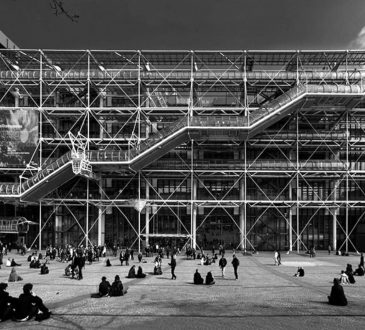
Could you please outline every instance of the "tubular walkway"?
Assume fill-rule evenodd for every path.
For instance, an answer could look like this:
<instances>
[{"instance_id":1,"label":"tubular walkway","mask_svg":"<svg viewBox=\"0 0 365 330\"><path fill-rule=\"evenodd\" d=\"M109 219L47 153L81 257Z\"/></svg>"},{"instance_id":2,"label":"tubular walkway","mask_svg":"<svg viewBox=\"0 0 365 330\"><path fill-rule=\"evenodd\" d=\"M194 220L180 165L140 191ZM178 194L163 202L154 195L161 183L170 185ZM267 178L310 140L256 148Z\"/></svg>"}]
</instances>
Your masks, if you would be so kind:
<instances>
[{"instance_id":1,"label":"tubular walkway","mask_svg":"<svg viewBox=\"0 0 365 330\"><path fill-rule=\"evenodd\" d=\"M253 111L246 116L201 116L185 117L152 135L140 143L136 148L124 151L90 151L86 154L82 155L75 153L69 152L34 175L21 184L0 184L0 198L5 200L19 198L23 201L34 202L51 192L64 183L70 180L77 175L82 175L92 179L96 179L91 169L91 165L116 164L127 169L138 171L155 161L174 148L190 139L199 140L247 140L292 112L298 104L308 98L322 98L327 96L332 99L341 98L360 98L364 96L364 89L358 85L297 85L267 104Z\"/></svg>"}]
</instances>

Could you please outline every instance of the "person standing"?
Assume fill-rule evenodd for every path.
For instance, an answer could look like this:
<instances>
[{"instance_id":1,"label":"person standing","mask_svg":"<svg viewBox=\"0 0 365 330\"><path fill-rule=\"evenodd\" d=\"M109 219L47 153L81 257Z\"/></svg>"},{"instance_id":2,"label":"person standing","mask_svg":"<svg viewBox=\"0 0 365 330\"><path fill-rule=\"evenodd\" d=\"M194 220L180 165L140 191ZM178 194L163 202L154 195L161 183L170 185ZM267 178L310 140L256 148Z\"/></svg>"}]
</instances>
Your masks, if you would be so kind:
<instances>
[{"instance_id":1,"label":"person standing","mask_svg":"<svg viewBox=\"0 0 365 330\"><path fill-rule=\"evenodd\" d=\"M331 253L332 248L330 244L328 246L328 255L332 254Z\"/></svg>"},{"instance_id":2,"label":"person standing","mask_svg":"<svg viewBox=\"0 0 365 330\"><path fill-rule=\"evenodd\" d=\"M361 251L360 260L360 266L364 267L364 257L362 252Z\"/></svg>"},{"instance_id":3,"label":"person standing","mask_svg":"<svg viewBox=\"0 0 365 330\"><path fill-rule=\"evenodd\" d=\"M238 278L238 272L237 272L239 264L239 261L236 255L234 255L233 258L232 263L234 270L235 279L237 280Z\"/></svg>"},{"instance_id":4,"label":"person standing","mask_svg":"<svg viewBox=\"0 0 365 330\"><path fill-rule=\"evenodd\" d=\"M175 270L176 266L176 254L172 254L171 259L170 265L171 267L171 272L172 278L170 279L174 279L176 280Z\"/></svg>"},{"instance_id":5,"label":"person standing","mask_svg":"<svg viewBox=\"0 0 365 330\"><path fill-rule=\"evenodd\" d=\"M225 257L224 256L223 254L221 258L219 261L219 267L221 268L222 274L223 279L225 275L226 264L227 266L227 261Z\"/></svg>"},{"instance_id":6,"label":"person standing","mask_svg":"<svg viewBox=\"0 0 365 330\"><path fill-rule=\"evenodd\" d=\"M278 261L278 251L275 250L274 255L274 260L275 266L279 264Z\"/></svg>"}]
</instances>

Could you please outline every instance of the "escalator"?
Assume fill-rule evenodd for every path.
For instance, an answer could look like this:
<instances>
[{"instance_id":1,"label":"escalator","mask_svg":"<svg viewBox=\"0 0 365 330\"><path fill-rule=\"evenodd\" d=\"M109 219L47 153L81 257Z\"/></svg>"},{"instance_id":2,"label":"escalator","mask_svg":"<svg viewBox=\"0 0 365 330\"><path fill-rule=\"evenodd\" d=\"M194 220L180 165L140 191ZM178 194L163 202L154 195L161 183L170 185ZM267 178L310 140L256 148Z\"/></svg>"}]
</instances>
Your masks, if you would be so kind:
<instances>
[{"instance_id":1,"label":"escalator","mask_svg":"<svg viewBox=\"0 0 365 330\"><path fill-rule=\"evenodd\" d=\"M298 85L268 103L253 111L247 116L206 116L184 117L176 122L152 135L132 150L122 151L114 155L112 160L108 160L108 151L91 151L83 163L86 167L80 165L78 158L72 157L70 152L45 168L19 186L10 184L0 185L0 198L7 199L20 197L24 201L36 201L71 179L76 175L83 175L90 178L94 178L89 164L104 164L108 162L137 171L147 166L158 159L171 150L190 139L199 140L215 140L230 139L247 140L290 113L306 98L329 97L333 99L363 97L363 88L358 85Z\"/></svg>"}]
</instances>

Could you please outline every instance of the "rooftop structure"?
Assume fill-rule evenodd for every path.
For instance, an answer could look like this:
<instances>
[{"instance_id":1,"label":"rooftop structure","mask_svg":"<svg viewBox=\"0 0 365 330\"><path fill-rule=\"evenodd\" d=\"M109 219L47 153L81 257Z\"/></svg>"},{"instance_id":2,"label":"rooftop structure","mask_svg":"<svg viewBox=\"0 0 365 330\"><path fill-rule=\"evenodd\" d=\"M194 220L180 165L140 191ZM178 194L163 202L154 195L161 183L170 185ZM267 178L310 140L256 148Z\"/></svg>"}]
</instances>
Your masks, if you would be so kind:
<instances>
[{"instance_id":1,"label":"rooftop structure","mask_svg":"<svg viewBox=\"0 0 365 330\"><path fill-rule=\"evenodd\" d=\"M4 216L31 214L30 220L39 222L39 232L27 233L30 243L120 244L139 248L155 242L208 247L222 243L233 248L248 250L306 250L312 247L327 249L329 244L335 249L359 251L363 246L364 226L365 132L363 68L365 61L364 51L178 51L0 50L0 126L2 155L0 159L0 198L3 202Z\"/></svg>"},{"instance_id":2,"label":"rooftop structure","mask_svg":"<svg viewBox=\"0 0 365 330\"><path fill-rule=\"evenodd\" d=\"M19 47L13 42L0 30L0 49L6 48L9 49L18 49Z\"/></svg>"}]
</instances>

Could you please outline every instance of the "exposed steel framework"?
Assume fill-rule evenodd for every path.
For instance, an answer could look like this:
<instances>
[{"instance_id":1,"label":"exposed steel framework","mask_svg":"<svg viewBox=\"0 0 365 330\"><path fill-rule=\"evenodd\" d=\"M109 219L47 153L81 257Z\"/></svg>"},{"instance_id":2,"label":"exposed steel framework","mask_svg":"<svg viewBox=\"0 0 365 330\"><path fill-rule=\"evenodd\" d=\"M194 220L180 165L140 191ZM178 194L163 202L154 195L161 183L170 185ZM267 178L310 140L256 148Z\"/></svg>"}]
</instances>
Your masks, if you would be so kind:
<instances>
[{"instance_id":1,"label":"exposed steel framework","mask_svg":"<svg viewBox=\"0 0 365 330\"><path fill-rule=\"evenodd\" d=\"M39 223L39 232L32 242L62 244L71 241L81 244L115 242L141 248L141 243L148 244L153 240L180 240L199 247L222 242L243 250L272 249L302 250L312 246L357 251L361 248L365 210L365 159L364 77L365 51L126 51L0 50L0 112L17 109L34 110L39 113L39 140L31 162L23 168L1 168L0 196L5 213L19 212L20 206L28 206ZM6 209L5 204L14 204L14 209Z\"/></svg>"}]
</instances>

